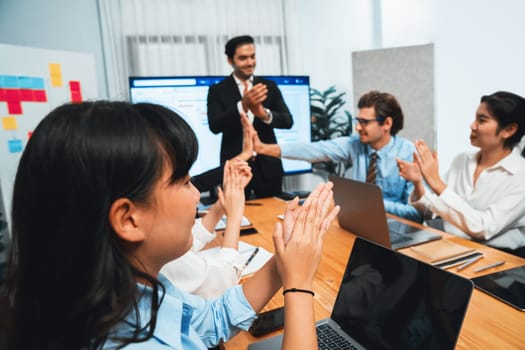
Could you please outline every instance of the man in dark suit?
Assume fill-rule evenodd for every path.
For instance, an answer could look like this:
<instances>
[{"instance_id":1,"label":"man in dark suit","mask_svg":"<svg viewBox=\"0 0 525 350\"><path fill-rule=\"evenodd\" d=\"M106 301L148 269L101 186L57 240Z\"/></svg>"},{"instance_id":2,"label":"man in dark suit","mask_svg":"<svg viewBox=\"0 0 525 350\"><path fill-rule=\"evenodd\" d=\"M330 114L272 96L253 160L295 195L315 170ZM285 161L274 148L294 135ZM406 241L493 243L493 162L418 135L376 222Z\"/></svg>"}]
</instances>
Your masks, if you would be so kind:
<instances>
[{"instance_id":1,"label":"man in dark suit","mask_svg":"<svg viewBox=\"0 0 525 350\"><path fill-rule=\"evenodd\" d=\"M276 84L272 81L254 77L254 72L256 64L254 40L251 36L239 36L229 40L224 48L229 63L233 69L233 73L228 77L219 83L210 87L207 100L208 104L208 119L210 130L215 134L222 133L220 160L221 164L242 152L242 127L239 114L244 111L258 133L260 139L267 143L276 143L276 139L273 129L278 128L288 129L292 127L293 121L290 113ZM282 180L283 170L281 160L271 157L260 155L249 161L253 174L253 178L247 188L249 198L252 194L256 197L266 197L280 194L282 190Z\"/></svg>"}]
</instances>

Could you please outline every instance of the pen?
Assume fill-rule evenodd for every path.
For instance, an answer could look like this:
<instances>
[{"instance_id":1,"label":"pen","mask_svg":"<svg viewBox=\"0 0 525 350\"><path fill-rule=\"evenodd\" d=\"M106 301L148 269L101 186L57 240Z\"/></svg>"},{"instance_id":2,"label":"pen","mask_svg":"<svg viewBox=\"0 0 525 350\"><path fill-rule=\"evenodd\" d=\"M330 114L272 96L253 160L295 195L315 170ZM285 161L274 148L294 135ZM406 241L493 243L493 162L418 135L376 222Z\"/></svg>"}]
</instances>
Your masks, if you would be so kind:
<instances>
[{"instance_id":1,"label":"pen","mask_svg":"<svg viewBox=\"0 0 525 350\"><path fill-rule=\"evenodd\" d=\"M245 269L253 259L255 257L259 250L259 247L256 247L252 253L243 266L242 265L241 271Z\"/></svg>"},{"instance_id":2,"label":"pen","mask_svg":"<svg viewBox=\"0 0 525 350\"><path fill-rule=\"evenodd\" d=\"M504 261L498 261L498 262L477 268L478 269L473 270L473 272L479 272L495 267L502 265L506 262Z\"/></svg>"},{"instance_id":3,"label":"pen","mask_svg":"<svg viewBox=\"0 0 525 350\"><path fill-rule=\"evenodd\" d=\"M473 258L467 261L461 265L457 267L457 271L460 271L471 265L482 258L483 258L483 255L479 255L479 256Z\"/></svg>"},{"instance_id":4,"label":"pen","mask_svg":"<svg viewBox=\"0 0 525 350\"><path fill-rule=\"evenodd\" d=\"M435 264L434 266L439 267L437 268L448 269L460 265L480 255L484 255L480 252L474 252L474 253L458 258Z\"/></svg>"},{"instance_id":5,"label":"pen","mask_svg":"<svg viewBox=\"0 0 525 350\"><path fill-rule=\"evenodd\" d=\"M250 206L261 206L262 204L263 203L255 202L245 202L245 205Z\"/></svg>"}]
</instances>

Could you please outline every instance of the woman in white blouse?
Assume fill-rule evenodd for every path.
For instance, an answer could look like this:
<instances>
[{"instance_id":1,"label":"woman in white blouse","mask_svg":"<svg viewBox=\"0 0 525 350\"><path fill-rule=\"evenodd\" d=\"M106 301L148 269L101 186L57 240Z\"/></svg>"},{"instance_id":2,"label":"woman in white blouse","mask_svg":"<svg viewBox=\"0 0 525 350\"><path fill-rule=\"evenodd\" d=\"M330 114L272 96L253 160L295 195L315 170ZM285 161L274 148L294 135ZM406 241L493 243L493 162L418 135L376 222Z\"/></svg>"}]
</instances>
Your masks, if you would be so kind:
<instances>
[{"instance_id":1,"label":"woman in white blouse","mask_svg":"<svg viewBox=\"0 0 525 350\"><path fill-rule=\"evenodd\" d=\"M237 283L239 279L237 264L239 259L238 245L240 228L245 203L244 190L252 176L249 166L245 162L238 160L227 161L224 167L224 174L223 189L219 189L219 200L211 207L203 218L197 220L192 230L193 238L193 245L191 249L180 257L164 265L161 271L176 287L191 293L207 298L219 296L229 287ZM227 221L222 240L222 244L216 254L204 254L200 253L207 243L216 239L215 226L225 213L227 217Z\"/></svg>"},{"instance_id":2,"label":"woman in white blouse","mask_svg":"<svg viewBox=\"0 0 525 350\"><path fill-rule=\"evenodd\" d=\"M502 91L482 97L471 126L470 141L473 146L480 148L476 153L463 152L454 159L450 169L443 178L439 174L437 153L430 150L423 140L417 140L413 163L398 160L398 166L402 177L414 183L414 190L411 196L411 203L428 218L439 216L443 218L446 231L462 237L476 240L497 248L525 257L525 180L525 160L520 154L521 150L517 146L525 132L525 98L512 93ZM429 187L424 186L423 179Z\"/></svg>"},{"instance_id":3,"label":"woman in white blouse","mask_svg":"<svg viewBox=\"0 0 525 350\"><path fill-rule=\"evenodd\" d=\"M252 138L248 129L243 128L243 152L224 164L223 187L218 189L219 200L209 208L208 212L202 219L197 219L192 229L193 239L193 247L182 256L168 263L161 269L161 273L166 277L177 287L185 291L207 298L220 296L229 287L236 284L239 279L239 255L238 247L240 228L244 210L245 200L245 188L252 178L251 169L246 161L252 156ZM215 227L224 214L227 220L220 247L216 254L205 254L200 251L216 238Z\"/></svg>"}]
</instances>

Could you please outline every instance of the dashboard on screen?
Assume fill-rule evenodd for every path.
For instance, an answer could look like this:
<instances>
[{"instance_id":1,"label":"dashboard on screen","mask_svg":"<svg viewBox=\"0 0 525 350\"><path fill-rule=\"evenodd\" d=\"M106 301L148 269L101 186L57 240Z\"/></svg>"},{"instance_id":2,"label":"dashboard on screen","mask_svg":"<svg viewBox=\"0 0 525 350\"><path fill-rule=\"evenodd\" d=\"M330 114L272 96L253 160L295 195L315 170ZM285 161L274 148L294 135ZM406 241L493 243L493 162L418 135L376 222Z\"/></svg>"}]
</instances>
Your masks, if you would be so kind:
<instances>
[{"instance_id":1,"label":"dashboard on screen","mask_svg":"<svg viewBox=\"0 0 525 350\"><path fill-rule=\"evenodd\" d=\"M160 104L175 111L185 119L195 132L199 143L199 152L198 157L191 170L191 175L196 175L220 165L220 147L222 134L214 134L209 130L207 115L207 97L209 86L216 84L225 78L225 76L187 76L183 77L129 77L131 103L146 102ZM292 129L274 129L279 144L291 142L311 142L311 126L309 84L309 76L260 76L267 79L272 80L277 84L292 115L294 121ZM309 172L313 169L310 162L282 159L285 174L293 174Z\"/></svg>"}]
</instances>

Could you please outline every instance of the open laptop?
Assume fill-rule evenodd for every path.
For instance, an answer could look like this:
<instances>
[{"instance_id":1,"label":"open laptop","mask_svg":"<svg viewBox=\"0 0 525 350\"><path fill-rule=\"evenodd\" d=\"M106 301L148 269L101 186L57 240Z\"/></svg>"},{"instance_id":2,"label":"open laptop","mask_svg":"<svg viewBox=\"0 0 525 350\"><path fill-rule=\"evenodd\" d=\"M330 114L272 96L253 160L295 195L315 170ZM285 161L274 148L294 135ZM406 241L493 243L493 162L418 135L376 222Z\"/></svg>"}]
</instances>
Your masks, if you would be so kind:
<instances>
[{"instance_id":1,"label":"open laptop","mask_svg":"<svg viewBox=\"0 0 525 350\"><path fill-rule=\"evenodd\" d=\"M399 249L436 240L441 239L441 235L433 232L422 230L417 228L392 219L387 220L381 189L375 185L336 176L329 176L329 180L334 183L334 200L336 204L340 205L341 209L338 215L338 219L340 226L354 234L362 237L392 249Z\"/></svg>"},{"instance_id":2,"label":"open laptop","mask_svg":"<svg viewBox=\"0 0 525 350\"><path fill-rule=\"evenodd\" d=\"M435 267L361 238L356 238L330 318L319 321L316 325L319 349L406 349L454 349L473 290L473 283L465 278ZM248 350L258 350L281 349L282 334L250 345Z\"/></svg>"}]
</instances>

